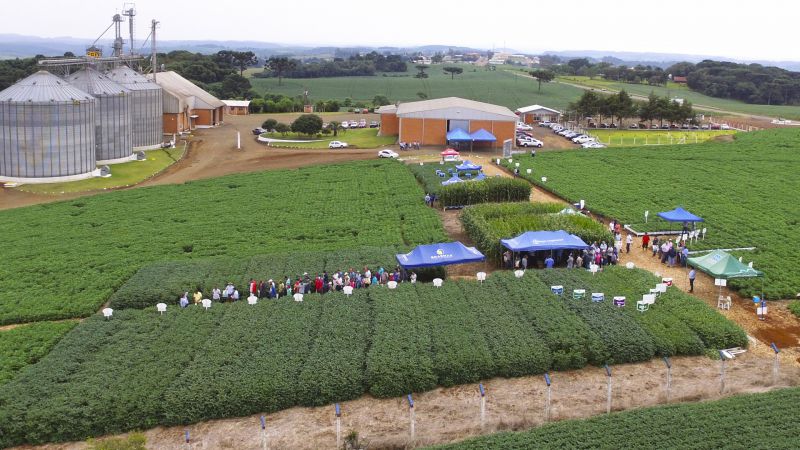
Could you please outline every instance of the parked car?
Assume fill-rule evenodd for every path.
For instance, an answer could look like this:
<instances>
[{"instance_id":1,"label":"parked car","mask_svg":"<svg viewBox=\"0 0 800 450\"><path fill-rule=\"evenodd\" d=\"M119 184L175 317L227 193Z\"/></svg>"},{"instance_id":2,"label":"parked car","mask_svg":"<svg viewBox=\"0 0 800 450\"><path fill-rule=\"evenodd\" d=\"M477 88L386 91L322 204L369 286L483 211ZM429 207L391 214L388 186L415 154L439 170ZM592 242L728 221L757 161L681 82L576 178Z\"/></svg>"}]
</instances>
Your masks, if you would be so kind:
<instances>
[{"instance_id":1,"label":"parked car","mask_svg":"<svg viewBox=\"0 0 800 450\"><path fill-rule=\"evenodd\" d=\"M720 130L721 128L722 127L718 124L711 124L709 128L711 130Z\"/></svg>"},{"instance_id":2,"label":"parked car","mask_svg":"<svg viewBox=\"0 0 800 450\"><path fill-rule=\"evenodd\" d=\"M589 122L587 125L588 128L597 128L597 124L593 122Z\"/></svg>"},{"instance_id":3,"label":"parked car","mask_svg":"<svg viewBox=\"0 0 800 450\"><path fill-rule=\"evenodd\" d=\"M727 124L722 124L721 126L720 124L720 129L723 130L729 130L732 128Z\"/></svg>"},{"instance_id":4,"label":"parked car","mask_svg":"<svg viewBox=\"0 0 800 450\"><path fill-rule=\"evenodd\" d=\"M367 121L364 119L363 119L359 121L358 127L361 128L366 128L367 126Z\"/></svg>"},{"instance_id":5,"label":"parked car","mask_svg":"<svg viewBox=\"0 0 800 450\"><path fill-rule=\"evenodd\" d=\"M377 128L379 127L379 123L380 122L372 120L374 121L370 121L369 126L369 128Z\"/></svg>"},{"instance_id":6,"label":"parked car","mask_svg":"<svg viewBox=\"0 0 800 450\"><path fill-rule=\"evenodd\" d=\"M617 124L613 123L612 122L609 126L609 128L617 128Z\"/></svg>"},{"instance_id":7,"label":"parked car","mask_svg":"<svg viewBox=\"0 0 800 450\"><path fill-rule=\"evenodd\" d=\"M680 128L686 130L690 129L690 125L685 123L686 124L682 124Z\"/></svg>"},{"instance_id":8,"label":"parked car","mask_svg":"<svg viewBox=\"0 0 800 450\"><path fill-rule=\"evenodd\" d=\"M668 130L670 129L670 125L668 124L663 124L662 126L661 124L661 129L665 129Z\"/></svg>"},{"instance_id":9,"label":"parked car","mask_svg":"<svg viewBox=\"0 0 800 450\"><path fill-rule=\"evenodd\" d=\"M542 141L532 138L528 138L526 139L517 139L517 146L520 147L534 147L541 148L543 145Z\"/></svg>"},{"instance_id":10,"label":"parked car","mask_svg":"<svg viewBox=\"0 0 800 450\"><path fill-rule=\"evenodd\" d=\"M563 136L566 137L564 138L571 139L580 135L580 134L574 131L571 131Z\"/></svg>"},{"instance_id":11,"label":"parked car","mask_svg":"<svg viewBox=\"0 0 800 450\"><path fill-rule=\"evenodd\" d=\"M346 142L338 141L331 141L329 144L329 148L333 149L344 148L348 147L348 145Z\"/></svg>"},{"instance_id":12,"label":"parked car","mask_svg":"<svg viewBox=\"0 0 800 450\"><path fill-rule=\"evenodd\" d=\"M516 134L517 137L524 136L529 137L533 137L532 133L523 131L517 131Z\"/></svg>"},{"instance_id":13,"label":"parked car","mask_svg":"<svg viewBox=\"0 0 800 450\"><path fill-rule=\"evenodd\" d=\"M605 123L600 123L599 128L603 129L608 128L609 128L609 125Z\"/></svg>"},{"instance_id":14,"label":"parked car","mask_svg":"<svg viewBox=\"0 0 800 450\"><path fill-rule=\"evenodd\" d=\"M696 125L692 125L691 128L691 130L699 130L700 128L700 127Z\"/></svg>"},{"instance_id":15,"label":"parked car","mask_svg":"<svg viewBox=\"0 0 800 450\"><path fill-rule=\"evenodd\" d=\"M554 127L552 127L552 131L555 133L557 133L565 129L564 128L564 127L558 125Z\"/></svg>"},{"instance_id":16,"label":"parked car","mask_svg":"<svg viewBox=\"0 0 800 450\"><path fill-rule=\"evenodd\" d=\"M516 127L517 130L520 130L529 131L533 129L533 127L523 122L517 122Z\"/></svg>"},{"instance_id":17,"label":"parked car","mask_svg":"<svg viewBox=\"0 0 800 450\"><path fill-rule=\"evenodd\" d=\"M707 130L711 127L707 124L702 124L700 128L703 130Z\"/></svg>"},{"instance_id":18,"label":"parked car","mask_svg":"<svg viewBox=\"0 0 800 450\"><path fill-rule=\"evenodd\" d=\"M649 127L652 129L659 129L659 126L657 124L653 124Z\"/></svg>"},{"instance_id":19,"label":"parked car","mask_svg":"<svg viewBox=\"0 0 800 450\"><path fill-rule=\"evenodd\" d=\"M260 135L268 131L264 129L259 127L254 129L253 128L252 133L255 135Z\"/></svg>"},{"instance_id":20,"label":"parked car","mask_svg":"<svg viewBox=\"0 0 800 450\"><path fill-rule=\"evenodd\" d=\"M581 144L582 148L591 149L595 149L603 148L607 147L603 144L593 141L592 141Z\"/></svg>"},{"instance_id":21,"label":"parked car","mask_svg":"<svg viewBox=\"0 0 800 450\"><path fill-rule=\"evenodd\" d=\"M634 124L636 123L629 125L629 128L632 129L637 129L639 128L638 124Z\"/></svg>"},{"instance_id":22,"label":"parked car","mask_svg":"<svg viewBox=\"0 0 800 450\"><path fill-rule=\"evenodd\" d=\"M357 121L353 120L349 122L349 128L358 128L359 124Z\"/></svg>"},{"instance_id":23,"label":"parked car","mask_svg":"<svg viewBox=\"0 0 800 450\"><path fill-rule=\"evenodd\" d=\"M578 144L582 144L595 141L595 138L586 135L582 135L572 139L573 142Z\"/></svg>"},{"instance_id":24,"label":"parked car","mask_svg":"<svg viewBox=\"0 0 800 450\"><path fill-rule=\"evenodd\" d=\"M345 129L349 128L349 122L347 121L342 121L340 125L341 128L345 128Z\"/></svg>"},{"instance_id":25,"label":"parked car","mask_svg":"<svg viewBox=\"0 0 800 450\"><path fill-rule=\"evenodd\" d=\"M381 158L398 158L399 154L389 149L383 149L378 152L378 156Z\"/></svg>"},{"instance_id":26,"label":"parked car","mask_svg":"<svg viewBox=\"0 0 800 450\"><path fill-rule=\"evenodd\" d=\"M539 124L540 127L549 127L551 124L551 122L544 120L545 121L541 121Z\"/></svg>"}]
</instances>

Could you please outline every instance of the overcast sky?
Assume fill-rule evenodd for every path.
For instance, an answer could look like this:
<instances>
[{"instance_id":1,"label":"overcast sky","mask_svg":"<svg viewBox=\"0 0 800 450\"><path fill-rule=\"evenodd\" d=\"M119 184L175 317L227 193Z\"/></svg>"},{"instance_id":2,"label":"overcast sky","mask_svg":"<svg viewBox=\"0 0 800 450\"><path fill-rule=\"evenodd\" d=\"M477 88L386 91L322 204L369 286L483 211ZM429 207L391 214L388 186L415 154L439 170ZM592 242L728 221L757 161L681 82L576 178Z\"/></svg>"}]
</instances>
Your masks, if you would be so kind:
<instances>
[{"instance_id":1,"label":"overcast sky","mask_svg":"<svg viewBox=\"0 0 800 450\"><path fill-rule=\"evenodd\" d=\"M743 59L800 60L798 25L800 1L784 0L739 1L697 0L644 1L640 0L582 0L554 1L496 0L484 1L470 0L438 2L433 0L369 1L305 0L273 1L269 0L137 0L138 21L136 33L140 40L147 36L150 19L161 21L159 37L168 40L250 40L289 44L402 46L424 44L467 46L490 49L504 46L526 52L540 52L546 50L602 50L712 55ZM69 36L94 40L111 22L110 17L123 8L123 2L107 0L0 0L0 32L48 37Z\"/></svg>"}]
</instances>

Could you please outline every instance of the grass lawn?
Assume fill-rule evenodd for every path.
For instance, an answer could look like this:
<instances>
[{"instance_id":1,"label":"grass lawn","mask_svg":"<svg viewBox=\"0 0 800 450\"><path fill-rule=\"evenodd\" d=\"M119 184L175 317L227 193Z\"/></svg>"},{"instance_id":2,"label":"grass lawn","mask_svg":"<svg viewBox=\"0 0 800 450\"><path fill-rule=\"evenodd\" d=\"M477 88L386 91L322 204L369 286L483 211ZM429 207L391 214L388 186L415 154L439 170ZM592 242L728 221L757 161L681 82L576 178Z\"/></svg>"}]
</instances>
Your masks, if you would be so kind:
<instances>
[{"instance_id":1,"label":"grass lawn","mask_svg":"<svg viewBox=\"0 0 800 450\"><path fill-rule=\"evenodd\" d=\"M700 143L705 142L718 136L731 135L737 133L733 130L714 130L710 131L702 130L695 131L669 130L636 131L632 130L617 130L599 129L597 130L589 130L589 134L597 138L601 142L610 146L616 147L625 146L660 145Z\"/></svg>"},{"instance_id":2,"label":"grass lawn","mask_svg":"<svg viewBox=\"0 0 800 450\"><path fill-rule=\"evenodd\" d=\"M266 133L261 136L278 139L297 140L309 140L310 142L297 143L293 142L277 143L269 143L273 147L307 149L319 149L328 148L329 141L338 140L348 143L349 148L377 148L394 144L397 140L397 136L378 136L378 128L362 128L364 129L340 130L335 138L333 135L323 135L319 138L315 137L310 138L306 135L302 135L295 133L291 133L284 135L277 133Z\"/></svg>"},{"instance_id":3,"label":"grass lawn","mask_svg":"<svg viewBox=\"0 0 800 450\"><path fill-rule=\"evenodd\" d=\"M605 89L613 91L625 90L629 93L643 96L647 96L652 92L659 96L663 96L683 98L693 103L695 107L704 106L721 109L728 111L747 114L761 115L773 117L781 117L794 120L800 120L800 106L782 106L750 104L735 100L711 97L691 90L686 86L669 82L666 87L641 84L630 84L597 79L591 80L587 77L571 76L567 77L558 77L558 81L588 86L597 89Z\"/></svg>"},{"instance_id":4,"label":"grass lawn","mask_svg":"<svg viewBox=\"0 0 800 450\"><path fill-rule=\"evenodd\" d=\"M184 152L184 146L180 145L174 149L154 150L146 152L147 157L146 161L134 161L110 166L112 175L108 178L94 178L78 181L57 183L21 185L18 189L27 192L43 194L58 194L110 189L134 185L143 181L162 171L182 157Z\"/></svg>"},{"instance_id":5,"label":"grass lawn","mask_svg":"<svg viewBox=\"0 0 800 450\"><path fill-rule=\"evenodd\" d=\"M493 71L470 65L462 65L464 72L453 79L441 70L442 65L435 65L426 71L430 76L425 79L413 78L416 71L412 66L407 73L356 77L343 77L308 79L283 79L280 86L276 78L249 78L254 90L260 94L282 94L290 96L302 95L304 90L308 90L312 102L331 99L343 100L347 98L368 103L377 95L385 95L391 102L400 101L420 101L419 93L423 93L429 98L436 98L454 96L506 106L513 110L518 107L539 104L558 109L565 108L567 104L576 100L582 93L582 89L571 86L555 83L543 84L539 94L536 81L525 72L514 69L500 69Z\"/></svg>"}]
</instances>

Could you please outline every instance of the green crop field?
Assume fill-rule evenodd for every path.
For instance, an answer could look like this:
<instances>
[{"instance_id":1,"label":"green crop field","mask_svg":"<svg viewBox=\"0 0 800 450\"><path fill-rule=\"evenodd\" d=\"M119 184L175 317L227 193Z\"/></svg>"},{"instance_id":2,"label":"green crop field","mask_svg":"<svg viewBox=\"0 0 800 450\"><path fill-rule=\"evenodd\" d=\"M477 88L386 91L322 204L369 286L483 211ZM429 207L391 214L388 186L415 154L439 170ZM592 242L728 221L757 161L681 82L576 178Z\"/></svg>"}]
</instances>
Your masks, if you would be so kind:
<instances>
[{"instance_id":1,"label":"green crop field","mask_svg":"<svg viewBox=\"0 0 800 450\"><path fill-rule=\"evenodd\" d=\"M8 330L0 331L0 385L9 381L14 375L25 367L34 363L46 355L61 337L77 325L77 321L66 321L62 322L43 322L21 326Z\"/></svg>"},{"instance_id":2,"label":"green crop field","mask_svg":"<svg viewBox=\"0 0 800 450\"><path fill-rule=\"evenodd\" d=\"M611 91L625 90L629 93L647 97L652 91L658 96L678 97L690 101L696 106L701 105L728 111L746 114L760 115L778 118L779 117L795 120L800 120L800 106L766 105L749 104L735 100L711 97L694 91L685 86L669 82L666 87L623 83L597 79L591 80L587 77L569 76L556 79L565 83L579 84L600 90L605 89Z\"/></svg>"},{"instance_id":3,"label":"green crop field","mask_svg":"<svg viewBox=\"0 0 800 450\"><path fill-rule=\"evenodd\" d=\"M450 179L451 175L448 170L456 171L456 163L442 164L410 165L408 167L423 186L426 192L435 196L438 201L438 205L446 207L461 206L490 202L508 202L529 201L531 188L529 183L521 180L498 176L488 177L480 181L470 180L480 174L480 171L458 171L459 177L465 181L444 186L440 183L445 180ZM437 170L445 174L444 178L436 174Z\"/></svg>"},{"instance_id":4,"label":"green crop field","mask_svg":"<svg viewBox=\"0 0 800 450\"><path fill-rule=\"evenodd\" d=\"M242 302L214 305L208 310L193 305L183 310L172 305L163 316L154 309L117 309L109 321L98 314L85 320L62 339L47 356L0 387L0 447L79 439L124 431L280 410L297 405L314 406L355 398L367 392L383 398L502 376L517 376L596 365L644 361L659 355L700 355L708 349L747 345L746 333L699 299L672 288L646 313L636 312L635 301L659 280L647 271L612 267L595 276L583 270L528 271L522 279L498 271L481 284L471 281L448 281L439 289L428 283L401 283L395 291L378 286L356 290L350 298L338 293L308 294L300 304L290 299L264 300L252 306ZM608 300L600 303L553 296L548 286L555 283L606 293ZM624 308L614 307L609 298L624 294L629 300Z\"/></svg>"},{"instance_id":5,"label":"green crop field","mask_svg":"<svg viewBox=\"0 0 800 450\"><path fill-rule=\"evenodd\" d=\"M182 260L221 255L244 258L257 254L287 251L330 250L368 246L392 246L404 249L411 245L441 241L445 238L439 217L421 201L424 193L408 170L400 162L375 160L347 164L229 176L189 183L116 192L64 202L0 211L0 233L5 238L0 251L6 261L14 261L0 266L0 324L89 316L107 300L113 292L143 265L159 260Z\"/></svg>"},{"instance_id":6,"label":"green crop field","mask_svg":"<svg viewBox=\"0 0 800 450\"><path fill-rule=\"evenodd\" d=\"M323 135L318 138L309 138L305 135L299 135L295 133L291 133L284 136L279 133L264 133L262 136L275 139L298 140L309 140L309 142L273 142L268 145L275 147L288 148L319 149L328 148L329 143L334 140L347 142L349 148L377 148L392 145L397 141L397 136L378 136L378 128L363 128L365 129L339 130L337 136L327 135ZM337 151L337 149L331 149L331 151Z\"/></svg>"},{"instance_id":7,"label":"green crop field","mask_svg":"<svg viewBox=\"0 0 800 450\"><path fill-rule=\"evenodd\" d=\"M766 273L764 292L770 299L794 297L800 290L800 275L797 271L795 243L800 242L800 204L796 201L800 186L796 172L800 164L800 130L773 130L736 135L735 142L659 147L609 149L587 152L547 152L532 158L522 155L514 156L514 163L520 162L520 169L532 168L533 173L528 175L521 169L524 177L574 203L585 198L589 210L633 225L636 230L670 229L668 223L656 219L656 213L680 206L706 219L707 237L689 245L690 250L753 247L758 249L743 254L744 262L753 261L756 268ZM738 280L731 283L746 295L761 293L761 281ZM650 224L644 225L644 210L650 211ZM546 183L541 182L541 176L547 177Z\"/></svg>"},{"instance_id":8,"label":"green crop field","mask_svg":"<svg viewBox=\"0 0 800 450\"><path fill-rule=\"evenodd\" d=\"M800 388L789 388L766 393L741 395L721 400L699 403L662 406L624 412L582 420L567 420L516 433L500 433L468 440L460 443L434 447L439 450L575 449L593 448L634 449L654 448L663 449L707 449L730 448L797 449L797 416L800 411Z\"/></svg>"},{"instance_id":9,"label":"green crop field","mask_svg":"<svg viewBox=\"0 0 800 450\"><path fill-rule=\"evenodd\" d=\"M665 130L654 130L644 131L596 129L589 129L585 131L602 143L612 147L618 147L623 146L628 147L648 145L664 145L693 144L702 143L720 136L724 136L736 134L735 130L713 130L683 131L675 130L671 131Z\"/></svg>"},{"instance_id":10,"label":"green crop field","mask_svg":"<svg viewBox=\"0 0 800 450\"><path fill-rule=\"evenodd\" d=\"M453 79L441 70L441 66L435 65L428 69L429 78L419 79L414 77L416 70L412 67L405 74L390 74L365 77L346 77L303 79L283 79L280 86L277 78L249 78L254 90L262 95L266 93L292 96L301 95L308 89L311 101L334 99L342 100L349 98L369 104L376 95L385 95L391 102L400 101L416 101L421 99L416 93L423 92L429 99L454 96L506 106L513 110L520 107L535 104L540 104L561 110L581 96L583 89L556 83L543 84L539 94L536 81L525 72L509 70L490 71L485 68L463 65L464 72Z\"/></svg>"}]
</instances>

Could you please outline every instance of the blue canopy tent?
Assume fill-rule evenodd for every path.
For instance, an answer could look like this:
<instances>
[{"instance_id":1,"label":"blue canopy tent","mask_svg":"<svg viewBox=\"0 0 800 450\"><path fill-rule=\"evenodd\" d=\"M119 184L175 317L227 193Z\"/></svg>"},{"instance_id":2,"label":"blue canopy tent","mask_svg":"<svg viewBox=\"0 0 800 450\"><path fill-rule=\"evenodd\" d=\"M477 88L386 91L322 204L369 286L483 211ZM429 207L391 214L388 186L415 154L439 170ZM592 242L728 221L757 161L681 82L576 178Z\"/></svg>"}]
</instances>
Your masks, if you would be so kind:
<instances>
[{"instance_id":1,"label":"blue canopy tent","mask_svg":"<svg viewBox=\"0 0 800 450\"><path fill-rule=\"evenodd\" d=\"M460 242L456 242L432 244L418 246L410 252L405 254L396 254L396 258L399 264L405 269L419 267L427 267L476 262L480 262L485 260L485 256L474 247L467 247Z\"/></svg>"},{"instance_id":2,"label":"blue canopy tent","mask_svg":"<svg viewBox=\"0 0 800 450\"><path fill-rule=\"evenodd\" d=\"M482 169L482 166L478 165L475 164L468 160L466 161L465 161L461 164L456 166L456 170L461 171L478 171Z\"/></svg>"},{"instance_id":3,"label":"blue canopy tent","mask_svg":"<svg viewBox=\"0 0 800 450\"><path fill-rule=\"evenodd\" d=\"M481 171L474 179L473 177L473 181L481 181L486 179L486 175L482 172Z\"/></svg>"},{"instance_id":4,"label":"blue canopy tent","mask_svg":"<svg viewBox=\"0 0 800 450\"><path fill-rule=\"evenodd\" d=\"M585 249L589 247L582 239L563 230L556 231L529 231L509 239L501 239L501 244L505 247L515 252L528 251L552 250L557 249Z\"/></svg>"},{"instance_id":5,"label":"blue canopy tent","mask_svg":"<svg viewBox=\"0 0 800 450\"><path fill-rule=\"evenodd\" d=\"M472 137L466 131L460 128L456 128L448 132L446 136L447 141L462 142L472 142Z\"/></svg>"},{"instance_id":6,"label":"blue canopy tent","mask_svg":"<svg viewBox=\"0 0 800 450\"><path fill-rule=\"evenodd\" d=\"M473 141L496 142L496 138L493 134L488 131L484 129L480 129L470 134Z\"/></svg>"},{"instance_id":7,"label":"blue canopy tent","mask_svg":"<svg viewBox=\"0 0 800 450\"><path fill-rule=\"evenodd\" d=\"M460 178L459 178L457 174L456 174L447 180L440 183L444 186L448 186L446 185L457 183L458 183L466 181Z\"/></svg>"},{"instance_id":8,"label":"blue canopy tent","mask_svg":"<svg viewBox=\"0 0 800 450\"><path fill-rule=\"evenodd\" d=\"M691 213L680 207L677 207L676 209L669 211L663 212L659 212L658 216L665 220L672 222L704 222L704 219Z\"/></svg>"},{"instance_id":9,"label":"blue canopy tent","mask_svg":"<svg viewBox=\"0 0 800 450\"><path fill-rule=\"evenodd\" d=\"M688 233L688 226L684 225L692 222L692 228L694 229L696 222L704 222L704 219L691 213L680 207L677 207L676 209L664 212L659 212L657 215L661 218L669 222L680 222L684 223L682 234Z\"/></svg>"}]
</instances>

